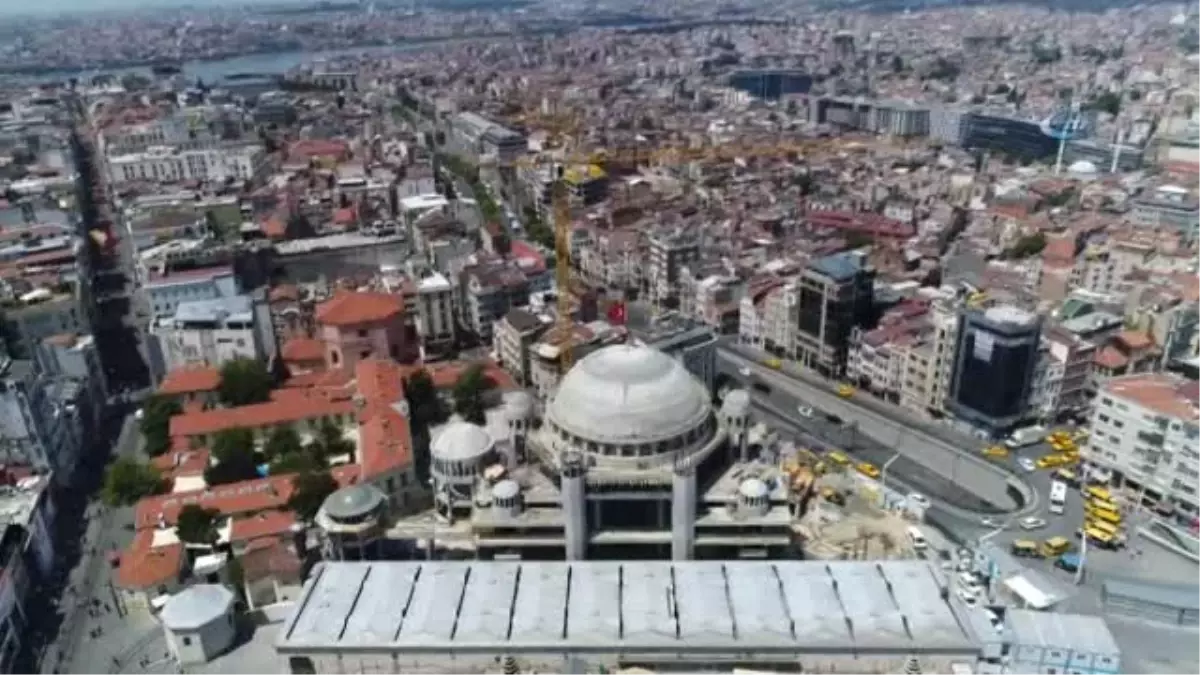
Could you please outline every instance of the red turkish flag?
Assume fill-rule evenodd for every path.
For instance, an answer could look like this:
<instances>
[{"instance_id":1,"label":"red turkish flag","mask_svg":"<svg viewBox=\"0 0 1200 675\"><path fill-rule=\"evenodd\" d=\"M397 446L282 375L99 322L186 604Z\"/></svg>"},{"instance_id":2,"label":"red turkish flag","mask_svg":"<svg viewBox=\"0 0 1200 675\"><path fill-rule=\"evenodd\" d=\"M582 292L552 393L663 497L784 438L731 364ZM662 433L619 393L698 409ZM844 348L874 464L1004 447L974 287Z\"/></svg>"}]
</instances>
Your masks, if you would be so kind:
<instances>
[{"instance_id":1,"label":"red turkish flag","mask_svg":"<svg viewBox=\"0 0 1200 675\"><path fill-rule=\"evenodd\" d=\"M610 323L623 325L626 319L625 304L622 302L615 302L608 308L607 316Z\"/></svg>"}]
</instances>

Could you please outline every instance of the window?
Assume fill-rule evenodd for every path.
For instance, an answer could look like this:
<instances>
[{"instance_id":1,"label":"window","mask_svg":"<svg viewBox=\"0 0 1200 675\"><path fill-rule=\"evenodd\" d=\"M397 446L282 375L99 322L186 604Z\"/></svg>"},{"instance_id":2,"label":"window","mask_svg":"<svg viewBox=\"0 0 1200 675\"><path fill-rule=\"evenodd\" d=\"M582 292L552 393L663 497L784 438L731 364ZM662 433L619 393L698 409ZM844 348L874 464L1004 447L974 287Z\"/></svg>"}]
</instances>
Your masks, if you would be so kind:
<instances>
[{"instance_id":1,"label":"window","mask_svg":"<svg viewBox=\"0 0 1200 675\"><path fill-rule=\"evenodd\" d=\"M331 363L335 366L339 365L341 358L340 353L336 350L331 350L330 355L330 359Z\"/></svg>"},{"instance_id":2,"label":"window","mask_svg":"<svg viewBox=\"0 0 1200 675\"><path fill-rule=\"evenodd\" d=\"M315 666L311 658L300 656L289 657L289 668L294 675L315 675L316 671Z\"/></svg>"},{"instance_id":3,"label":"window","mask_svg":"<svg viewBox=\"0 0 1200 675\"><path fill-rule=\"evenodd\" d=\"M357 332L358 337L361 338L365 338L369 335L367 335L368 331L364 329L359 329Z\"/></svg>"},{"instance_id":4,"label":"window","mask_svg":"<svg viewBox=\"0 0 1200 675\"><path fill-rule=\"evenodd\" d=\"M191 638L188 636L183 636L182 638L182 642L184 646L191 646Z\"/></svg>"}]
</instances>

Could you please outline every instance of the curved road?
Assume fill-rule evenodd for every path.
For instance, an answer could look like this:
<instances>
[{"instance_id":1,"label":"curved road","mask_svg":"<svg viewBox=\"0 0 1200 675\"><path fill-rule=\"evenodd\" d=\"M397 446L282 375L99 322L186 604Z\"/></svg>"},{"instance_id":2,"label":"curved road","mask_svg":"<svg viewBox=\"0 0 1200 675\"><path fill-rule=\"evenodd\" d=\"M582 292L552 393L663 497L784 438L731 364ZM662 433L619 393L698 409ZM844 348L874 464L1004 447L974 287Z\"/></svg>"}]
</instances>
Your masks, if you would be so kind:
<instances>
[{"instance_id":1,"label":"curved road","mask_svg":"<svg viewBox=\"0 0 1200 675\"><path fill-rule=\"evenodd\" d=\"M842 399L834 394L830 384L819 380L814 384L792 374L776 371L760 364L754 356L722 346L718 351L718 369L737 380L742 379L738 371L748 367L759 381L771 388L767 398L777 397L774 407L784 409L776 412L796 416L794 401L800 401L815 408L820 413L833 413L848 423L852 434L869 438L909 459L914 463L993 506L990 513L1028 512L1037 505L1037 492L1025 479L1003 463L992 463L975 454L980 441L963 437L952 439L958 434L942 429L934 429L923 423L909 419L900 410L881 402ZM977 506L972 511L989 512ZM1020 499L1014 498L1013 491L1020 493Z\"/></svg>"}]
</instances>

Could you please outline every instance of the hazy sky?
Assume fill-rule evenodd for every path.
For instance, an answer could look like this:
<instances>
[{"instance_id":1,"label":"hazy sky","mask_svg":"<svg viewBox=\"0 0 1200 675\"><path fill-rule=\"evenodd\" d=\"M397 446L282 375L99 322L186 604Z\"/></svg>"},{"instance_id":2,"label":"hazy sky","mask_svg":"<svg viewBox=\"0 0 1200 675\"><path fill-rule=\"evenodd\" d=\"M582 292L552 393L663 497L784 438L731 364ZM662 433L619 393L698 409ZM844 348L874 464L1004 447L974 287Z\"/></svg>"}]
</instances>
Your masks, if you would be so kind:
<instances>
[{"instance_id":1,"label":"hazy sky","mask_svg":"<svg viewBox=\"0 0 1200 675\"><path fill-rule=\"evenodd\" d=\"M29 2L25 0L0 0L0 14L43 14L70 13L84 11L124 10L143 8L168 8L186 5L198 7L224 5L279 4L287 2L298 3L302 0L41 0L37 2Z\"/></svg>"}]
</instances>

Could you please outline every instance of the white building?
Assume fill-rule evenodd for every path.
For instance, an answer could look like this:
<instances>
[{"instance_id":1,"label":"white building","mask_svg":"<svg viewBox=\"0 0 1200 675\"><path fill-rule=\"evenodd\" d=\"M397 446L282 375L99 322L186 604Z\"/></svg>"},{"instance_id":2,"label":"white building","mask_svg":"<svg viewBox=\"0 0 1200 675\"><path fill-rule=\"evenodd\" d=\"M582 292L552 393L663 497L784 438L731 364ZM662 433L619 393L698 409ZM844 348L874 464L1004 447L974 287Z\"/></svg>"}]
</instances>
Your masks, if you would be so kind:
<instances>
[{"instance_id":1,"label":"white building","mask_svg":"<svg viewBox=\"0 0 1200 675\"><path fill-rule=\"evenodd\" d=\"M453 284L441 273L431 271L417 281L418 299L418 322L417 327L421 338L422 348L426 354L441 354L453 349L456 340L455 295Z\"/></svg>"},{"instance_id":2,"label":"white building","mask_svg":"<svg viewBox=\"0 0 1200 675\"><path fill-rule=\"evenodd\" d=\"M264 149L257 145L237 145L215 148L179 149L166 146L154 146L142 152L116 156L109 159L112 180L117 183L139 181L162 183L174 183L191 180L202 181L220 181L229 179L243 181L261 177L267 169L268 157Z\"/></svg>"},{"instance_id":3,"label":"white building","mask_svg":"<svg viewBox=\"0 0 1200 675\"><path fill-rule=\"evenodd\" d=\"M170 317L174 315L180 303L193 301L232 297L239 293L239 285L232 268L227 266L215 266L175 272L149 273L149 278L144 287L152 314L157 317Z\"/></svg>"},{"instance_id":4,"label":"white building","mask_svg":"<svg viewBox=\"0 0 1200 675\"><path fill-rule=\"evenodd\" d=\"M159 341L166 370L199 365L218 367L227 362L238 359L265 360L268 355L265 342L256 321L253 302L249 296L239 295L233 297L180 303L172 317L159 320L151 332ZM268 324L262 330L273 330Z\"/></svg>"},{"instance_id":5,"label":"white building","mask_svg":"<svg viewBox=\"0 0 1200 675\"><path fill-rule=\"evenodd\" d=\"M234 610L235 595L224 586L212 584L199 584L187 588L170 598L165 604L159 617L165 632L169 649L178 664L185 666L206 663L230 648L237 634Z\"/></svg>"},{"instance_id":6,"label":"white building","mask_svg":"<svg viewBox=\"0 0 1200 675\"><path fill-rule=\"evenodd\" d=\"M1112 471L1113 483L1144 492L1146 500L1171 503L1185 514L1194 517L1199 513L1197 487L1200 480L1200 431L1196 421L1200 411L1200 384L1171 375L1146 373L1115 378L1107 382L1099 392L1093 413L1087 458L1090 463Z\"/></svg>"}]
</instances>

